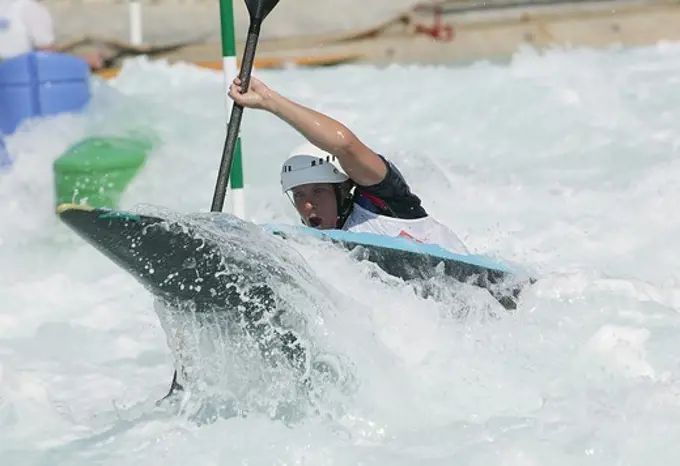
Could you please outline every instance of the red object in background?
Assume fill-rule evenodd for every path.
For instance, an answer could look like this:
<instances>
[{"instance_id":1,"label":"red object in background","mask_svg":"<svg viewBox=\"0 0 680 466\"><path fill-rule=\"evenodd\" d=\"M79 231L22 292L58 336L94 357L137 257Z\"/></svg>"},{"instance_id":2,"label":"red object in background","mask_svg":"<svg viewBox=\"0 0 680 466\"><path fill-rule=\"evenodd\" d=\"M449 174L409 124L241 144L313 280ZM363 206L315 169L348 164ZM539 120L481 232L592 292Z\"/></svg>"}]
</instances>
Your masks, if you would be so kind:
<instances>
[{"instance_id":1,"label":"red object in background","mask_svg":"<svg viewBox=\"0 0 680 466\"><path fill-rule=\"evenodd\" d=\"M452 41L454 37L454 31L452 25L443 23L442 18L442 6L422 5L416 5L413 9L413 11L424 10L432 10L434 17L434 24L431 26L420 24L416 24L415 29L416 33L421 33L429 35L436 40L447 41Z\"/></svg>"}]
</instances>

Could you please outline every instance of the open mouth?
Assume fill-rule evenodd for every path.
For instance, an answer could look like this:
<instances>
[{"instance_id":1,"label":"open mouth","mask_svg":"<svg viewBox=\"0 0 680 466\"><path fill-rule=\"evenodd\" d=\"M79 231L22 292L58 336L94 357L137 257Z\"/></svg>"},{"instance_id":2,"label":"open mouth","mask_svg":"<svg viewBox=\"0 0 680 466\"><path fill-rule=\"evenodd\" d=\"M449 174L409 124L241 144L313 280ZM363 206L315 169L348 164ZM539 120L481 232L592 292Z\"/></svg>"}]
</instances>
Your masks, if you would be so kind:
<instances>
[{"instance_id":1,"label":"open mouth","mask_svg":"<svg viewBox=\"0 0 680 466\"><path fill-rule=\"evenodd\" d=\"M309 225L314 228L315 228L319 227L322 223L322 219L319 217L315 217L317 216L313 217L310 217L308 220Z\"/></svg>"}]
</instances>

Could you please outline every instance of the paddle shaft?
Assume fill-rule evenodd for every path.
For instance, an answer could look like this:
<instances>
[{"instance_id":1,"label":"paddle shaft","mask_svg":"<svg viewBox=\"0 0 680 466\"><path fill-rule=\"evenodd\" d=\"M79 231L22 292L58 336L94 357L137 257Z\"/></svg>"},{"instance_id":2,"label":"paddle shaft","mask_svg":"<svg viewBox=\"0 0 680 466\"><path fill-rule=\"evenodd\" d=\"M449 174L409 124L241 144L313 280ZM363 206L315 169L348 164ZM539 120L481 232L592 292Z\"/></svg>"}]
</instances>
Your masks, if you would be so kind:
<instances>
[{"instance_id":1,"label":"paddle shaft","mask_svg":"<svg viewBox=\"0 0 680 466\"><path fill-rule=\"evenodd\" d=\"M239 76L241 83L241 91L246 92L248 88L261 27L264 18L270 13L280 0L245 0L250 16L250 23ZM238 137L243 111L243 107L234 103L227 129L227 134L224 146L211 208L211 212L222 212L228 182L232 168L233 156ZM169 392L159 403L164 399L169 397L177 390L184 390L178 382L178 373L175 369Z\"/></svg>"},{"instance_id":2,"label":"paddle shaft","mask_svg":"<svg viewBox=\"0 0 680 466\"><path fill-rule=\"evenodd\" d=\"M227 185L231 171L234 153L243 112L243 107L234 102L227 130L227 134L224 146L214 194L211 207L211 212L221 212L223 208ZM249 29L241 67L239 77L241 80L241 89L244 93L248 88L260 31L262 20L256 18L251 21ZM159 402L169 397L177 390L182 390L182 386L177 381L178 375L177 370L175 370L168 394L162 399Z\"/></svg>"},{"instance_id":3,"label":"paddle shaft","mask_svg":"<svg viewBox=\"0 0 680 466\"><path fill-rule=\"evenodd\" d=\"M233 156L237 140L244 108L234 102L232 108L227 130L227 134L224 146L214 194L211 207L211 212L218 212L222 211L228 182L230 176L233 160ZM256 18L251 21L246 42L242 63L239 75L241 82L241 91L246 92L248 88L256 51L262 20Z\"/></svg>"}]
</instances>

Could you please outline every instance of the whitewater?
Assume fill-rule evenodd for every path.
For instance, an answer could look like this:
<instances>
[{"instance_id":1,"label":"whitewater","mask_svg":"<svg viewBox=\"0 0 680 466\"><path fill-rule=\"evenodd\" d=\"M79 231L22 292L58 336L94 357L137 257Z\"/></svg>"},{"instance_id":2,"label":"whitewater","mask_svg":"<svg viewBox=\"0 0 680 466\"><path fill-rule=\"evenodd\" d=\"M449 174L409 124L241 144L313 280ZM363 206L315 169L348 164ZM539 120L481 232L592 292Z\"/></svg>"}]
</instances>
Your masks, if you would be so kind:
<instances>
[{"instance_id":1,"label":"whitewater","mask_svg":"<svg viewBox=\"0 0 680 466\"><path fill-rule=\"evenodd\" d=\"M149 135L157 142L148 162L121 201L122 209L161 208L184 214L209 211L226 128L222 73L140 59L127 61L118 79L93 81L93 100L87 112L28 122L6 142L16 162L0 176L0 460L3 465L400 465L640 465L680 461L680 385L677 344L680 325L680 274L674 264L680 256L680 220L671 204L680 201L680 90L680 44L662 44L639 49L522 51L506 63L480 62L463 66L346 66L323 69L260 70L254 74L282 94L336 117L355 131L366 143L395 162L432 215L455 230L473 252L522 266L540 279L524 291L516 311L501 311L481 293L469 292L464 305L440 283L441 299L425 299L409 285L383 276L375 268L323 242L291 242L291 271L308 270L305 285L312 296L308 318L327 312L315 328L354 369L356 390L329 400L329 411L286 423L257 408L245 416L224 416L205 422L154 405L168 390L174 362L152 298L136 281L61 224L55 214L52 161L85 135ZM246 110L242 123L247 221L257 223L299 223L278 182L280 163L301 140L291 128L264 112ZM242 239L257 248L256 236Z\"/></svg>"}]
</instances>

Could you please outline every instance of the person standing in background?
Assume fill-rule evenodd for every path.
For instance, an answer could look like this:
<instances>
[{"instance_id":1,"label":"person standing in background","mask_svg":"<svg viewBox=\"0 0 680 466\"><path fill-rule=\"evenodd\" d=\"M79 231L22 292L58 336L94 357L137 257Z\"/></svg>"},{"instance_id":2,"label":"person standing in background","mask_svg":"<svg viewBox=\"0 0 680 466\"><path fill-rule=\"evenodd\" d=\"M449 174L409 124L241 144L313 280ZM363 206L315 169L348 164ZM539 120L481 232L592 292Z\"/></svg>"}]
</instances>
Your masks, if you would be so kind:
<instances>
[{"instance_id":1,"label":"person standing in background","mask_svg":"<svg viewBox=\"0 0 680 466\"><path fill-rule=\"evenodd\" d=\"M0 0L0 61L34 51L49 51L60 52L59 48L55 44L55 36L52 16L45 6L38 0ZM87 62L92 70L98 70L104 66L105 59L100 51L84 56L77 55Z\"/></svg>"}]
</instances>

